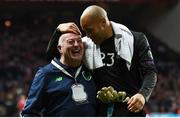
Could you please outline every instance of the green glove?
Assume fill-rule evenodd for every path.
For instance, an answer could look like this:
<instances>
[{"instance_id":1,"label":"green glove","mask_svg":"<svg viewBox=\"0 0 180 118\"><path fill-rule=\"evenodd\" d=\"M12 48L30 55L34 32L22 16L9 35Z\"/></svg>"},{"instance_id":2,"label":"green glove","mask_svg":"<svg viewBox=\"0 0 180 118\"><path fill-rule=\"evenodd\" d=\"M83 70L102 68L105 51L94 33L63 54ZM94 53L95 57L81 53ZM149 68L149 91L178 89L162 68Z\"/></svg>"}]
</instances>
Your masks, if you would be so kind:
<instances>
[{"instance_id":1,"label":"green glove","mask_svg":"<svg viewBox=\"0 0 180 118\"><path fill-rule=\"evenodd\" d=\"M102 90L101 88L101 90L97 92L97 97L96 95L97 99L98 99L102 101L104 103L108 103L109 101L106 96L107 96L106 91L107 91L105 87L102 87L105 89Z\"/></svg>"},{"instance_id":2,"label":"green glove","mask_svg":"<svg viewBox=\"0 0 180 118\"><path fill-rule=\"evenodd\" d=\"M111 86L107 87L103 87L100 91L97 92L97 97L96 95L97 99L98 99L104 103L120 102L129 102L127 101L131 98L127 97L127 96L125 91L121 91L117 92L116 90L113 90L115 89Z\"/></svg>"},{"instance_id":3,"label":"green glove","mask_svg":"<svg viewBox=\"0 0 180 118\"><path fill-rule=\"evenodd\" d=\"M97 99L101 100L103 103L110 103L115 101L118 96L116 89L115 91L114 88L111 86L107 87L103 87L100 91L97 92Z\"/></svg>"},{"instance_id":4,"label":"green glove","mask_svg":"<svg viewBox=\"0 0 180 118\"><path fill-rule=\"evenodd\" d=\"M130 98L126 96L126 92L124 91L119 91L118 94L118 96L116 100L118 101L116 102L128 102L128 101Z\"/></svg>"}]
</instances>

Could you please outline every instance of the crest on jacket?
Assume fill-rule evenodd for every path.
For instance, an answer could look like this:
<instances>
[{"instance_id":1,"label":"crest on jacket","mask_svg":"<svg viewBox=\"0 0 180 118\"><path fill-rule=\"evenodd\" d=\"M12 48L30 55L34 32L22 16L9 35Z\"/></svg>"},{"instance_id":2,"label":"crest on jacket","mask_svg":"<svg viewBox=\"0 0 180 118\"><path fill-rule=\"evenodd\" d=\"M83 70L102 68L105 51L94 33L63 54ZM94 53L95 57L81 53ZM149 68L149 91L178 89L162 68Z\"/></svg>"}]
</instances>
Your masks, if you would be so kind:
<instances>
[{"instance_id":1,"label":"crest on jacket","mask_svg":"<svg viewBox=\"0 0 180 118\"><path fill-rule=\"evenodd\" d=\"M84 79L88 81L90 81L92 77L91 73L86 71L83 71L82 74Z\"/></svg>"}]
</instances>

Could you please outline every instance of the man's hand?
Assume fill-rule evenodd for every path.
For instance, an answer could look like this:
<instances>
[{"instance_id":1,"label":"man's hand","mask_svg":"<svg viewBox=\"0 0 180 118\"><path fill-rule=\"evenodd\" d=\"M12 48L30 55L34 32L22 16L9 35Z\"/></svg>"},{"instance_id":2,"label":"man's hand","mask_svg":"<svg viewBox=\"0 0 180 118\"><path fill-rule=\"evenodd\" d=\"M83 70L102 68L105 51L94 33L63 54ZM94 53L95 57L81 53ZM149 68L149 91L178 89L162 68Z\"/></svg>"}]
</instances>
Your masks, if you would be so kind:
<instances>
[{"instance_id":1,"label":"man's hand","mask_svg":"<svg viewBox=\"0 0 180 118\"><path fill-rule=\"evenodd\" d=\"M72 33L73 33L81 35L81 33L79 29L75 23L71 22L67 23L65 23L59 24L59 26L57 28L60 32L65 33L69 33L67 32Z\"/></svg>"},{"instance_id":2,"label":"man's hand","mask_svg":"<svg viewBox=\"0 0 180 118\"><path fill-rule=\"evenodd\" d=\"M145 103L145 99L143 95L138 93L136 94L135 95L131 97L127 104L128 104L128 109L132 112L138 112L143 109Z\"/></svg>"}]
</instances>

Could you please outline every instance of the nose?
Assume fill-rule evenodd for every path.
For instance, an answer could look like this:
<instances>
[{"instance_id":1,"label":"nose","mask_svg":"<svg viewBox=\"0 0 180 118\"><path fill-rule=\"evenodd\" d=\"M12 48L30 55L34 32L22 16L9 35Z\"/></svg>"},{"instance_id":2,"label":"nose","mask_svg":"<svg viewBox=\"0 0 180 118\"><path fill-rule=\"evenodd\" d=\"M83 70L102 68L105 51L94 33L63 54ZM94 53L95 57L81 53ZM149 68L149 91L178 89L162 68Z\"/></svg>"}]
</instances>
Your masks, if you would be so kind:
<instances>
[{"instance_id":1,"label":"nose","mask_svg":"<svg viewBox=\"0 0 180 118\"><path fill-rule=\"evenodd\" d=\"M79 45L78 41L75 41L74 46L78 46Z\"/></svg>"}]
</instances>

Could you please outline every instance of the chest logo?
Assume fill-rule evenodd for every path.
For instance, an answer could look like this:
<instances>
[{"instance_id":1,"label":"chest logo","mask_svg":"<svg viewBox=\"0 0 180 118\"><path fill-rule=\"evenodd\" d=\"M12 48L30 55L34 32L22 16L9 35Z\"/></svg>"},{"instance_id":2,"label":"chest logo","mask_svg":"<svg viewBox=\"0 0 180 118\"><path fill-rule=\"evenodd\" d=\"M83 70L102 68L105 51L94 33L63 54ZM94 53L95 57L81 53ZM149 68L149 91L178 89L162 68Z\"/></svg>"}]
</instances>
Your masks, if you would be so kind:
<instances>
[{"instance_id":1,"label":"chest logo","mask_svg":"<svg viewBox=\"0 0 180 118\"><path fill-rule=\"evenodd\" d=\"M83 71L82 74L84 79L88 81L90 81L92 78L92 76L90 72Z\"/></svg>"},{"instance_id":2,"label":"chest logo","mask_svg":"<svg viewBox=\"0 0 180 118\"><path fill-rule=\"evenodd\" d=\"M59 77L55 78L55 79L56 83L58 81L62 81L64 79L62 77Z\"/></svg>"}]
</instances>

